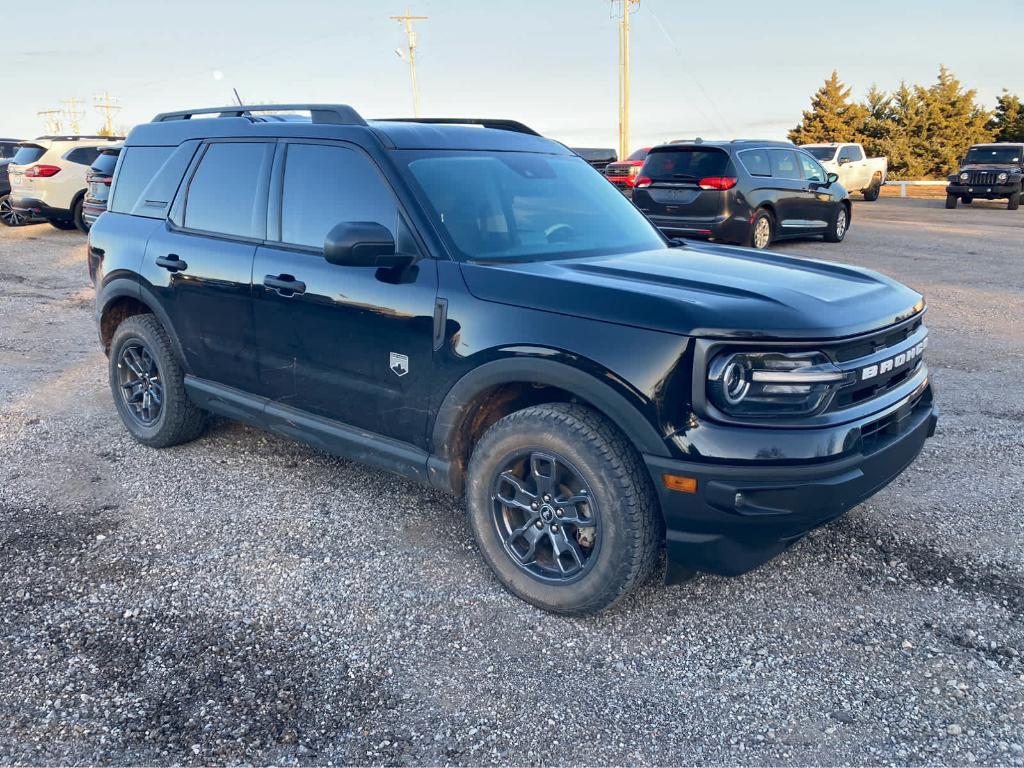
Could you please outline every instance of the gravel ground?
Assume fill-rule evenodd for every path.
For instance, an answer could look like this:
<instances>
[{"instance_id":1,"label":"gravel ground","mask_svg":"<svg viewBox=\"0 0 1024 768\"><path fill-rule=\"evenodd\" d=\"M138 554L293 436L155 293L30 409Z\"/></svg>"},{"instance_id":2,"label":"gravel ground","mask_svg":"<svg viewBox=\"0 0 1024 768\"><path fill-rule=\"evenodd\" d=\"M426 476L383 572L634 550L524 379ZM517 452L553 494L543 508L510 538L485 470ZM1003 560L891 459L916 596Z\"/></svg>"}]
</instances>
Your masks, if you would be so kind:
<instances>
[{"instance_id":1,"label":"gravel ground","mask_svg":"<svg viewBox=\"0 0 1024 768\"><path fill-rule=\"evenodd\" d=\"M554 618L504 593L476 555L459 500L227 421L193 444L155 453L132 442L115 417L95 336L81 236L40 225L0 234L0 763L177 764L422 764L1024 764L1024 511L1024 268L1021 263L1024 215L981 204L946 212L937 201L887 200L856 205L853 228L842 246L805 242L779 246L785 252L846 261L882 270L927 293L931 303L929 357L943 410L939 433L913 467L885 491L759 570L738 579L706 577L673 588L653 584L594 620Z\"/></svg>"}]
</instances>

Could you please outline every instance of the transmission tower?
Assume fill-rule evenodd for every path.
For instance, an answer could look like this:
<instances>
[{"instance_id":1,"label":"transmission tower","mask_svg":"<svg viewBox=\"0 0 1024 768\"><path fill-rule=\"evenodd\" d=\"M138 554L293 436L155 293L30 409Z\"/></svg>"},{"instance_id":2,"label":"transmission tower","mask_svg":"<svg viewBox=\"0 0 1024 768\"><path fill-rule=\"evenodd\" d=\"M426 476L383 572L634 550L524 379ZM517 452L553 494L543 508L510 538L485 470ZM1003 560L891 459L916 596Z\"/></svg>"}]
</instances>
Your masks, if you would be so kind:
<instances>
[{"instance_id":1,"label":"transmission tower","mask_svg":"<svg viewBox=\"0 0 1024 768\"><path fill-rule=\"evenodd\" d=\"M390 17L390 19L404 24L407 40L408 59L410 66L414 112L414 116L420 117L418 88L415 61L415 53L417 45L417 37L413 25L413 21L428 20L426 16L412 16L408 8L404 15ZM396 49L396 53L402 58L401 49Z\"/></svg>"},{"instance_id":2,"label":"transmission tower","mask_svg":"<svg viewBox=\"0 0 1024 768\"><path fill-rule=\"evenodd\" d=\"M115 136L114 121L114 115L122 109L118 99L109 95L109 93L105 92L103 94L94 96L94 106L103 116L103 127L102 131L104 135L111 136Z\"/></svg>"},{"instance_id":3,"label":"transmission tower","mask_svg":"<svg viewBox=\"0 0 1024 768\"><path fill-rule=\"evenodd\" d=\"M82 101L74 97L69 99L62 101L64 116L65 117L71 134L76 135L81 133L81 121L84 111L81 109Z\"/></svg>"},{"instance_id":4,"label":"transmission tower","mask_svg":"<svg viewBox=\"0 0 1024 768\"><path fill-rule=\"evenodd\" d=\"M62 117L62 110L58 109L51 109L37 112L37 116L41 118L44 124L44 134L51 135L58 135L63 132Z\"/></svg>"}]
</instances>

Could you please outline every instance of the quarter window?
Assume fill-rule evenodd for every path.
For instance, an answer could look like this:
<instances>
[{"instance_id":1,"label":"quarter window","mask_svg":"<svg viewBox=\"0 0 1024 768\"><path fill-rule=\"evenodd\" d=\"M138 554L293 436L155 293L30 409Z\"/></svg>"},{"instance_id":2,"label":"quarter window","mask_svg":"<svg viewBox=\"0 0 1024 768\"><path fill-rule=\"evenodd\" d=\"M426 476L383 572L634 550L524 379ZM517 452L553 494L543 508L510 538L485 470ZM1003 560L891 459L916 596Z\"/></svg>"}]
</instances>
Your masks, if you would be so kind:
<instances>
[{"instance_id":1,"label":"quarter window","mask_svg":"<svg viewBox=\"0 0 1024 768\"><path fill-rule=\"evenodd\" d=\"M269 143L234 143L216 143L209 145L189 185L185 207L184 224L186 228L237 236L265 238L265 211L256 205L268 170L273 147Z\"/></svg>"},{"instance_id":2,"label":"quarter window","mask_svg":"<svg viewBox=\"0 0 1024 768\"><path fill-rule=\"evenodd\" d=\"M802 178L797 164L796 153L790 150L780 149L774 149L768 151L772 176L781 179L791 179L798 180Z\"/></svg>"},{"instance_id":3,"label":"quarter window","mask_svg":"<svg viewBox=\"0 0 1024 768\"><path fill-rule=\"evenodd\" d=\"M287 150L282 195L281 238L283 242L322 249L327 233L337 224L350 221L375 222L383 225L399 241L399 221L398 206L390 187L370 160L358 151L336 146L304 144L290 144Z\"/></svg>"}]
</instances>

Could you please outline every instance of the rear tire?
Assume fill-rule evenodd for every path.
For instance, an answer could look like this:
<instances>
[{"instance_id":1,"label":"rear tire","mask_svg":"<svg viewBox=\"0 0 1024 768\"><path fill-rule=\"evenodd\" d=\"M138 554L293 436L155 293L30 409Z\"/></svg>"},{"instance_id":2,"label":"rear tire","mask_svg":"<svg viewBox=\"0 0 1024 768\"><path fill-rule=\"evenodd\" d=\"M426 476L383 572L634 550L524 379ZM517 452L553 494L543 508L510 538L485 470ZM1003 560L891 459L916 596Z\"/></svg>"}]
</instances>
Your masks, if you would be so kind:
<instances>
[{"instance_id":1,"label":"rear tire","mask_svg":"<svg viewBox=\"0 0 1024 768\"><path fill-rule=\"evenodd\" d=\"M74 226L82 232L86 234L89 230L89 226L84 217L84 198L79 198L74 205L72 209L72 219Z\"/></svg>"},{"instance_id":2,"label":"rear tire","mask_svg":"<svg viewBox=\"0 0 1024 768\"><path fill-rule=\"evenodd\" d=\"M661 518L651 478L632 444L604 417L589 408L573 404L553 403L530 407L506 416L493 425L475 447L469 464L466 497L469 522L482 557L505 588L523 600L546 611L571 615L592 615L607 608L648 580L656 564L662 532Z\"/></svg>"},{"instance_id":3,"label":"rear tire","mask_svg":"<svg viewBox=\"0 0 1024 768\"><path fill-rule=\"evenodd\" d=\"M25 225L29 219L28 215L15 210L11 204L10 195L2 195L0 198L0 224L10 227L16 227Z\"/></svg>"},{"instance_id":4,"label":"rear tire","mask_svg":"<svg viewBox=\"0 0 1024 768\"><path fill-rule=\"evenodd\" d=\"M761 208L755 213L745 245L760 250L768 248L773 240L775 232L775 224L772 215L768 210Z\"/></svg>"},{"instance_id":5,"label":"rear tire","mask_svg":"<svg viewBox=\"0 0 1024 768\"><path fill-rule=\"evenodd\" d=\"M879 196L880 196L881 182L880 178L874 178L870 186L862 192L864 201L872 202L878 200Z\"/></svg>"},{"instance_id":6,"label":"rear tire","mask_svg":"<svg viewBox=\"0 0 1024 768\"><path fill-rule=\"evenodd\" d=\"M945 209L955 209L957 206L960 198L956 195L947 194L945 204Z\"/></svg>"},{"instance_id":7,"label":"rear tire","mask_svg":"<svg viewBox=\"0 0 1024 768\"><path fill-rule=\"evenodd\" d=\"M139 442L154 448L163 448L191 441L202 435L208 423L207 414L192 403L184 389L184 372L174 353L167 333L152 314L143 314L130 317L120 324L114 333L111 344L108 368L110 385L116 408L129 433Z\"/></svg>"},{"instance_id":8,"label":"rear tire","mask_svg":"<svg viewBox=\"0 0 1024 768\"><path fill-rule=\"evenodd\" d=\"M1007 210L1017 210L1020 204L1021 192L1019 191L1010 195L1007 206Z\"/></svg>"}]
</instances>

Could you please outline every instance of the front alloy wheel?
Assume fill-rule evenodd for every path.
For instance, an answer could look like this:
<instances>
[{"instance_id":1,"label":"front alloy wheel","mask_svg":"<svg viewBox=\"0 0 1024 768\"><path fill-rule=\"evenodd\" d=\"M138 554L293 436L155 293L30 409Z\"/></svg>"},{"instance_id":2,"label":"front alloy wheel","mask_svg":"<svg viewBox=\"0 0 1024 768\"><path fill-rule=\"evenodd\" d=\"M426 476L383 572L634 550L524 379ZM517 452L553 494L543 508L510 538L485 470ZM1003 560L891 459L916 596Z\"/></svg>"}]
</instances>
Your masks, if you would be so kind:
<instances>
[{"instance_id":1,"label":"front alloy wheel","mask_svg":"<svg viewBox=\"0 0 1024 768\"><path fill-rule=\"evenodd\" d=\"M498 535L511 560L525 572L545 581L567 582L580 578L593 562L600 543L600 522L592 491L584 479L568 460L552 452L532 451L527 454L513 457L495 480L491 495L493 520Z\"/></svg>"}]
</instances>

